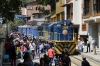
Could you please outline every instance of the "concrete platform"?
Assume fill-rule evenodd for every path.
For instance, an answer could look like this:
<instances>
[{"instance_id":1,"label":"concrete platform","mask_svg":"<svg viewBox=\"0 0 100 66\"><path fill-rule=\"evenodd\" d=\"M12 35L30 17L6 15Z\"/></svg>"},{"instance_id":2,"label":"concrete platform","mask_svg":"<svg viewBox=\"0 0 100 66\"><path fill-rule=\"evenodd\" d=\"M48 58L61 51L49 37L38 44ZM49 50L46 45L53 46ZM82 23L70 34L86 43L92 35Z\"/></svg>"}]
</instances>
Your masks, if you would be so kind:
<instances>
[{"instance_id":1,"label":"concrete platform","mask_svg":"<svg viewBox=\"0 0 100 66\"><path fill-rule=\"evenodd\" d=\"M91 59L100 63L100 51L97 47L96 51L97 53L95 56L93 52L90 52L86 53L87 47L85 46L83 54L82 52L81 55L85 56Z\"/></svg>"},{"instance_id":2,"label":"concrete platform","mask_svg":"<svg viewBox=\"0 0 100 66\"><path fill-rule=\"evenodd\" d=\"M40 60L38 56L37 56L32 60L34 64L36 63L40 63ZM11 62L3 62L2 66L11 66ZM16 66L19 64L17 63L21 63L25 60L21 59L16 59ZM41 56L42 58L44 54L41 54ZM54 66L54 63L51 65Z\"/></svg>"}]
</instances>

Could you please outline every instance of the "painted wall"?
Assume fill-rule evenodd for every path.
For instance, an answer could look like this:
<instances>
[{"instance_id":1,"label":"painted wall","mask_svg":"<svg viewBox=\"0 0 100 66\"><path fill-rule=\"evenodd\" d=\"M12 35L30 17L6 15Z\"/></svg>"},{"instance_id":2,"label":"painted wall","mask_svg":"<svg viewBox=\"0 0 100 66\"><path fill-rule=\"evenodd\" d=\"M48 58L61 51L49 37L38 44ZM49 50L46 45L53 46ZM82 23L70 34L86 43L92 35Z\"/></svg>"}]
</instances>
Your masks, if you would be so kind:
<instances>
[{"instance_id":1,"label":"painted wall","mask_svg":"<svg viewBox=\"0 0 100 66\"><path fill-rule=\"evenodd\" d=\"M73 22L74 24L78 24L79 25L82 21L82 0L73 0Z\"/></svg>"},{"instance_id":2,"label":"painted wall","mask_svg":"<svg viewBox=\"0 0 100 66\"><path fill-rule=\"evenodd\" d=\"M79 25L79 35L87 35L87 31L82 31L82 24L84 23L82 18L83 12L83 8L82 4L83 6L83 1L81 0L73 0L73 22L75 25ZM88 28L88 25L87 26Z\"/></svg>"},{"instance_id":3,"label":"painted wall","mask_svg":"<svg viewBox=\"0 0 100 66\"><path fill-rule=\"evenodd\" d=\"M21 8L22 14L23 15L27 15L27 12L25 7L23 7Z\"/></svg>"},{"instance_id":4,"label":"painted wall","mask_svg":"<svg viewBox=\"0 0 100 66\"><path fill-rule=\"evenodd\" d=\"M27 15L30 16L34 13L42 13L40 12L37 10L36 11L37 3L38 2L30 2L32 3L27 3L27 7L26 5L27 11ZM43 7L46 9L49 10L51 9L49 5ZM30 8L30 9L27 8L31 7Z\"/></svg>"},{"instance_id":5,"label":"painted wall","mask_svg":"<svg viewBox=\"0 0 100 66\"><path fill-rule=\"evenodd\" d=\"M98 43L99 45L98 44L100 50L100 22L98 25Z\"/></svg>"},{"instance_id":6,"label":"painted wall","mask_svg":"<svg viewBox=\"0 0 100 66\"><path fill-rule=\"evenodd\" d=\"M56 14L60 13L64 11L64 7L60 7L64 4L64 1L62 0L58 0L60 1L56 2Z\"/></svg>"},{"instance_id":7,"label":"painted wall","mask_svg":"<svg viewBox=\"0 0 100 66\"><path fill-rule=\"evenodd\" d=\"M94 23L90 22L88 25L88 34L89 40L93 40L91 39L94 38L98 44L98 48L100 43L99 41L100 39L99 40L100 35L98 34L100 30L99 26L100 28L100 23L98 26L98 23Z\"/></svg>"}]
</instances>

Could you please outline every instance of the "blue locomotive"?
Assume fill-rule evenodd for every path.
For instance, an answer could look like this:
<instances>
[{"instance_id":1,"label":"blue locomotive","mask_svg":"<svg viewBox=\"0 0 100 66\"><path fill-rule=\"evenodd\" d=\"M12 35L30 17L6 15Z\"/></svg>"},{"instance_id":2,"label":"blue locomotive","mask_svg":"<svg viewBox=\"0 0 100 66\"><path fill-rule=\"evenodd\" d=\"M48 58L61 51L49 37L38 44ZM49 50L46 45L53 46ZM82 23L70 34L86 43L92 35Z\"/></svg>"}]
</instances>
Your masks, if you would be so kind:
<instances>
[{"instance_id":1,"label":"blue locomotive","mask_svg":"<svg viewBox=\"0 0 100 66\"><path fill-rule=\"evenodd\" d=\"M62 51L66 52L64 51L66 51L70 53L71 54L75 53L76 49L76 43L75 45L76 38L76 34L74 32L73 25L71 21L69 20L61 20L63 21L56 22L52 22L45 24L44 22L44 25L38 26L18 26L18 31L22 33L27 36L29 35L27 34L31 34L38 37L39 39L40 36L45 37L43 39L50 41L54 42L53 43L53 46L55 51L57 54L61 54Z\"/></svg>"}]
</instances>

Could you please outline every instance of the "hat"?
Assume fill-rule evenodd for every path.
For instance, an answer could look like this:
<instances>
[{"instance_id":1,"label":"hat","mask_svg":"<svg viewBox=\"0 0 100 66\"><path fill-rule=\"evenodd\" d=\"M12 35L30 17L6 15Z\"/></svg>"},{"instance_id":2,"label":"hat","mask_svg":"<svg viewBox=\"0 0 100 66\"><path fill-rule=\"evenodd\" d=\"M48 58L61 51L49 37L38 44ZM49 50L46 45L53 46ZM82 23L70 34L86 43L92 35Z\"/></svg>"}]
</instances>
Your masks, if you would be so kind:
<instances>
[{"instance_id":1,"label":"hat","mask_svg":"<svg viewBox=\"0 0 100 66\"><path fill-rule=\"evenodd\" d=\"M86 56L81 57L84 59L86 59Z\"/></svg>"},{"instance_id":2,"label":"hat","mask_svg":"<svg viewBox=\"0 0 100 66\"><path fill-rule=\"evenodd\" d=\"M24 42L22 39L20 42Z\"/></svg>"}]
</instances>

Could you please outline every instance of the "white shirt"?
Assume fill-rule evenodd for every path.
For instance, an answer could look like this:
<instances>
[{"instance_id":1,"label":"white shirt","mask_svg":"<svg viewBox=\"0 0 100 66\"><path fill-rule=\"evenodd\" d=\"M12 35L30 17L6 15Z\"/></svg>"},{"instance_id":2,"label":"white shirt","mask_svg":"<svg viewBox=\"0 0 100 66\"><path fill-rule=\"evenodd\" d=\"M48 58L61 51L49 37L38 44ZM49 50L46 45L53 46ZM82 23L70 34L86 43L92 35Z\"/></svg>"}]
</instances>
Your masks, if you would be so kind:
<instances>
[{"instance_id":1,"label":"white shirt","mask_svg":"<svg viewBox=\"0 0 100 66\"><path fill-rule=\"evenodd\" d=\"M80 44L82 47L84 45L84 41L81 41Z\"/></svg>"},{"instance_id":2,"label":"white shirt","mask_svg":"<svg viewBox=\"0 0 100 66\"><path fill-rule=\"evenodd\" d=\"M31 43L30 45L29 43L30 50L35 50L36 46L35 43Z\"/></svg>"},{"instance_id":3,"label":"white shirt","mask_svg":"<svg viewBox=\"0 0 100 66\"><path fill-rule=\"evenodd\" d=\"M42 50L44 48L42 43L40 46L39 44L39 50Z\"/></svg>"},{"instance_id":4,"label":"white shirt","mask_svg":"<svg viewBox=\"0 0 100 66\"><path fill-rule=\"evenodd\" d=\"M94 45L96 41L94 39L93 41L92 39L91 44Z\"/></svg>"},{"instance_id":5,"label":"white shirt","mask_svg":"<svg viewBox=\"0 0 100 66\"><path fill-rule=\"evenodd\" d=\"M91 40L90 42L88 39L87 44L91 44Z\"/></svg>"},{"instance_id":6,"label":"white shirt","mask_svg":"<svg viewBox=\"0 0 100 66\"><path fill-rule=\"evenodd\" d=\"M78 41L78 45L80 45L81 41L79 39Z\"/></svg>"}]
</instances>

